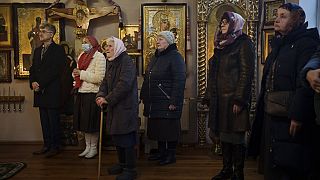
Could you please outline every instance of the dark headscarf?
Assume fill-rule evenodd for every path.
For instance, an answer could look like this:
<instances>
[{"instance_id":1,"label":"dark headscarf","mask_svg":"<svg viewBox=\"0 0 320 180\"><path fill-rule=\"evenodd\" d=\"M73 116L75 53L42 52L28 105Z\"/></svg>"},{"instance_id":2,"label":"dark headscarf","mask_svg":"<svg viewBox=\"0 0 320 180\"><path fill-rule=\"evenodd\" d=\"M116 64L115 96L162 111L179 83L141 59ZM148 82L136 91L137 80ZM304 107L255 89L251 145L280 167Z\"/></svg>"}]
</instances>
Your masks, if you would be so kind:
<instances>
[{"instance_id":1,"label":"dark headscarf","mask_svg":"<svg viewBox=\"0 0 320 180\"><path fill-rule=\"evenodd\" d=\"M223 49L226 46L232 44L235 40L237 38L242 34L243 24L244 26L245 21L242 16L234 12L232 12L226 11L223 15L219 23L219 25L216 31L215 35L215 39L214 43L215 47L219 49ZM229 24L228 32L226 34L222 34L221 27L221 23L223 19L226 19Z\"/></svg>"},{"instance_id":2,"label":"dark headscarf","mask_svg":"<svg viewBox=\"0 0 320 180\"><path fill-rule=\"evenodd\" d=\"M297 29L305 23L306 15L303 9L299 5L292 3L286 3L280 6L279 7L279 8L287 10L290 12L291 20L289 24L289 31L287 32L295 31L293 30Z\"/></svg>"}]
</instances>

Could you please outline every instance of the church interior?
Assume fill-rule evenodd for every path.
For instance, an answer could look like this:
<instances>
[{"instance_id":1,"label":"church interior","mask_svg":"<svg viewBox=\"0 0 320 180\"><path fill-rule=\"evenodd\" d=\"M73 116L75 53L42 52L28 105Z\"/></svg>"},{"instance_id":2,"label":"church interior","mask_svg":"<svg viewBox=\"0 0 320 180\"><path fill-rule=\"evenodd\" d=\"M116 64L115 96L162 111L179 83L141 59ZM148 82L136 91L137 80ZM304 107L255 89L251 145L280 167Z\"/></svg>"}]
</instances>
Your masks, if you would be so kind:
<instances>
[{"instance_id":1,"label":"church interior","mask_svg":"<svg viewBox=\"0 0 320 180\"><path fill-rule=\"evenodd\" d=\"M140 92L145 72L150 61L157 47L157 35L162 31L171 31L175 36L175 42L179 51L183 58L186 66L186 81L181 119L181 133L178 141L177 156L177 162L166 166L158 166L153 162L148 160L148 156L158 145L147 137L147 124L148 118L143 115L143 104L139 103L139 121L138 144L135 148L137 157L137 179L154 180L172 179L201 180L209 179L220 171L222 164L221 145L212 138L208 127L209 109L198 106L206 94L209 59L213 56L215 47L214 40L216 31L222 15L225 11L231 11L239 14L246 20L243 30L253 42L255 51L254 74L251 93L250 122L253 120L266 58L271 49L270 40L275 36L273 22L275 21L277 8L284 3L297 3L304 9L309 28L316 27L320 28L320 2L316 0L87 0L83 1L71 0L1 0L0 5L0 104L0 168L4 164L11 162L17 163L21 162L23 167L8 178L21 179L115 179L115 175L109 175L106 169L117 162L117 155L110 136L104 127L100 141L101 153L91 159L82 159L77 156L85 146L84 134L72 129L73 115L73 100L65 105L60 115L62 151L58 155L51 158L33 155L32 152L40 148L43 143L42 131L38 108L34 107L34 92L30 89L29 78L29 71L32 64L33 50L42 45L36 35L42 22L47 21L55 25L57 30L53 39L55 43L62 45L67 55L70 67L76 62L81 50L82 39L87 35L94 36L100 44L102 53L106 53L107 38L113 36L122 40L137 69L138 91ZM244 175L246 180L263 180L263 175L259 173L257 159L249 157L245 160ZM66 83L72 84L72 79L62 77ZM72 98L72 94L68 93L63 98ZM246 134L246 141L250 135L249 130Z\"/></svg>"}]
</instances>

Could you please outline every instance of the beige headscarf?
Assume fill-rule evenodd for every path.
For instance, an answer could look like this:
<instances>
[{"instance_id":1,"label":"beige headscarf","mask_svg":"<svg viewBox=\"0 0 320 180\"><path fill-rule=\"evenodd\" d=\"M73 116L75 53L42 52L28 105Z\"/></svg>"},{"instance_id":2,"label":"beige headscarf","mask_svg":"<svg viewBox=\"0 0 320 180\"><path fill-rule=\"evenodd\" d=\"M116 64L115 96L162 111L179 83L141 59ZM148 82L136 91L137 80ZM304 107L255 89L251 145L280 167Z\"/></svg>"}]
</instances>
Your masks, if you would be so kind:
<instances>
[{"instance_id":1,"label":"beige headscarf","mask_svg":"<svg viewBox=\"0 0 320 180\"><path fill-rule=\"evenodd\" d=\"M107 43L111 42L110 41L114 42L114 56L110 58L107 59L110 61L111 61L118 57L120 54L127 50L125 46L124 45L123 41L117 38L112 36L113 37L111 37L107 39Z\"/></svg>"}]
</instances>

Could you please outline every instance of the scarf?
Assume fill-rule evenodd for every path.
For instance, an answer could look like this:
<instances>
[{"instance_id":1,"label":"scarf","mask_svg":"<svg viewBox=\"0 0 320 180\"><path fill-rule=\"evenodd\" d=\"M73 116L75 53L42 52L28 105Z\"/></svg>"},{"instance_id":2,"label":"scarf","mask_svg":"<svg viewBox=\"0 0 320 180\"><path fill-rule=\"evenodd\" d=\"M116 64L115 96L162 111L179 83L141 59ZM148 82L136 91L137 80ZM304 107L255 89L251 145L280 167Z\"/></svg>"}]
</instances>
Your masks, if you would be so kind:
<instances>
[{"instance_id":1,"label":"scarf","mask_svg":"<svg viewBox=\"0 0 320 180\"><path fill-rule=\"evenodd\" d=\"M242 16L236 13L227 11L227 12L224 13L220 21L220 23L218 27L217 28L215 35L215 39L214 44L217 49L222 49L227 46L233 43L238 37L242 35L242 31L245 21L242 17ZM226 19L228 21L229 25L228 31L226 34L222 34L221 27L221 23L223 19Z\"/></svg>"},{"instance_id":2,"label":"scarf","mask_svg":"<svg viewBox=\"0 0 320 180\"><path fill-rule=\"evenodd\" d=\"M89 52L83 52L80 56L78 62L78 69L81 70L86 70L90 64L96 51L98 51L100 48L100 46L97 40L92 36L88 36L84 37L87 38L92 46L92 47ZM75 79L75 84L74 89L80 88L83 82L84 81L80 80L80 76L76 76Z\"/></svg>"},{"instance_id":3,"label":"scarf","mask_svg":"<svg viewBox=\"0 0 320 180\"><path fill-rule=\"evenodd\" d=\"M112 41L114 42L114 55L112 57L108 58L108 61L111 61L118 57L120 54L127 50L125 46L124 45L123 41L117 38L112 36L113 37L108 38L107 41L107 42Z\"/></svg>"}]
</instances>

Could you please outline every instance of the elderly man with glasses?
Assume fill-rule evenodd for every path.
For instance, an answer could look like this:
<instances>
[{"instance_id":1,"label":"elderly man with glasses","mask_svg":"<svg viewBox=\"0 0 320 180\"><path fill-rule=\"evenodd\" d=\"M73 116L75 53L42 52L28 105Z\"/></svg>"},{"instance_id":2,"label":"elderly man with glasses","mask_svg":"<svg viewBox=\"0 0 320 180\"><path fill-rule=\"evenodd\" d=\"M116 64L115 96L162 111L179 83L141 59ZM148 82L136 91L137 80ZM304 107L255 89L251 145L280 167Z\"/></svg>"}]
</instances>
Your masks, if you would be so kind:
<instances>
[{"instance_id":1,"label":"elderly man with glasses","mask_svg":"<svg viewBox=\"0 0 320 180\"><path fill-rule=\"evenodd\" d=\"M56 44L53 40L53 38L56 32L56 29L54 25L47 23L42 23L40 27L39 37L42 44L40 47L36 48L34 52L33 61L32 65L30 69L30 87L34 92L34 107L39 107L40 117L41 122L44 145L42 149L33 153L34 155L38 155L45 154L45 157L51 157L56 155L59 153L60 143L60 119L59 115L60 101L60 94L61 82L60 80L65 61L66 61L66 55L64 50L62 46Z\"/></svg>"}]
</instances>

